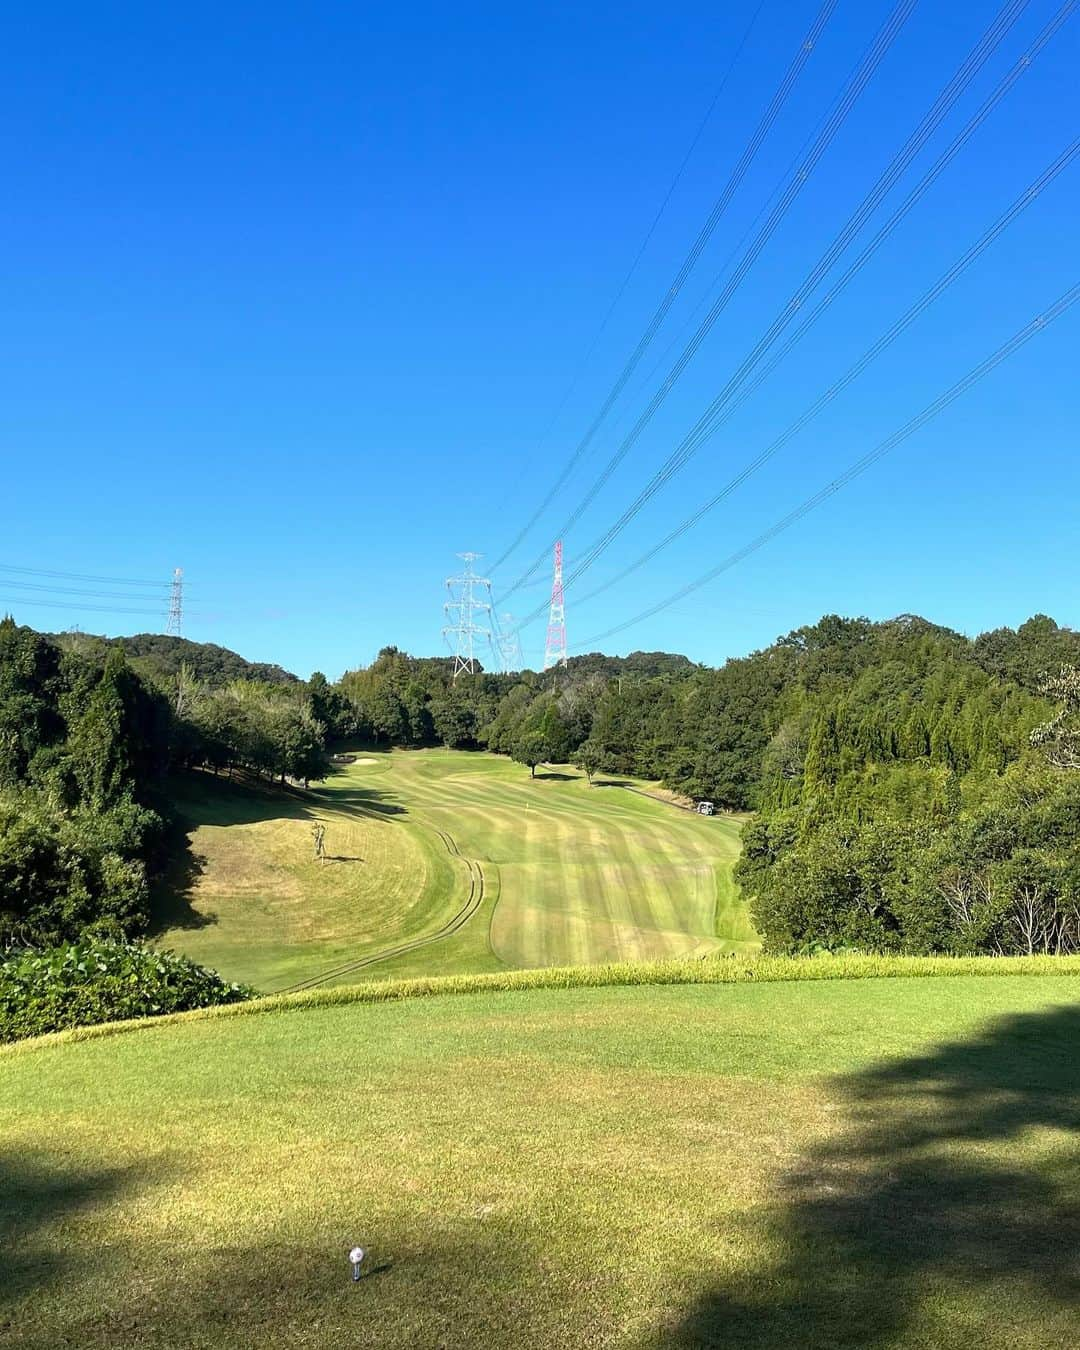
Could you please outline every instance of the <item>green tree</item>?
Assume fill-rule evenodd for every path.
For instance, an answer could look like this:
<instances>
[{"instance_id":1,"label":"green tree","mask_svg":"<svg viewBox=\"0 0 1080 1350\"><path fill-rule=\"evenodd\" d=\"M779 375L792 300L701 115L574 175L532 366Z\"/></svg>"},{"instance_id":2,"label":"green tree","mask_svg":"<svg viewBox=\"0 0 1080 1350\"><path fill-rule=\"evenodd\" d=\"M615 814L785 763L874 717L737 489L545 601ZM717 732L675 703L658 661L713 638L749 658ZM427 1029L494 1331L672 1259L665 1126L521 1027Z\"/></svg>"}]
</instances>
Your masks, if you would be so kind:
<instances>
[{"instance_id":1,"label":"green tree","mask_svg":"<svg viewBox=\"0 0 1080 1350\"><path fill-rule=\"evenodd\" d=\"M584 772L591 787L595 774L601 766L602 758L600 747L590 740L586 740L580 745L575 753L574 765Z\"/></svg>"},{"instance_id":2,"label":"green tree","mask_svg":"<svg viewBox=\"0 0 1080 1350\"><path fill-rule=\"evenodd\" d=\"M545 738L539 728L524 730L514 742L511 748L511 758L516 762L526 765L530 768L530 776L534 778L537 765L548 761L548 748Z\"/></svg>"},{"instance_id":3,"label":"green tree","mask_svg":"<svg viewBox=\"0 0 1080 1350\"><path fill-rule=\"evenodd\" d=\"M0 785L11 786L24 780L36 753L62 738L64 729L57 702L61 684L59 651L31 629L19 627L10 616L0 619Z\"/></svg>"},{"instance_id":4,"label":"green tree","mask_svg":"<svg viewBox=\"0 0 1080 1350\"><path fill-rule=\"evenodd\" d=\"M103 669L84 706L71 722L68 738L68 754L82 799L97 807L107 807L131 790L134 750L129 722L129 701L134 697L135 678L127 664L122 648L115 647L109 650Z\"/></svg>"},{"instance_id":5,"label":"green tree","mask_svg":"<svg viewBox=\"0 0 1080 1350\"><path fill-rule=\"evenodd\" d=\"M1037 727L1031 734L1032 744L1045 748L1051 762L1061 769L1080 770L1080 666L1063 666L1058 673L1045 679L1042 685L1043 692L1059 703L1058 711L1053 718Z\"/></svg>"}]
</instances>

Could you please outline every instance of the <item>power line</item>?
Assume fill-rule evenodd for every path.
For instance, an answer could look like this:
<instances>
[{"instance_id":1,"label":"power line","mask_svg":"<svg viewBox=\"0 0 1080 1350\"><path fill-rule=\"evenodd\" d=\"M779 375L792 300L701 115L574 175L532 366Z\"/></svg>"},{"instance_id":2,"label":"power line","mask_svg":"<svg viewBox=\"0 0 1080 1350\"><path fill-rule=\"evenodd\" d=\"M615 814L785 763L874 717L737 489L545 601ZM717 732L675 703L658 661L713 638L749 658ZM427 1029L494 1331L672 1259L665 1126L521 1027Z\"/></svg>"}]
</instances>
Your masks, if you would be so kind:
<instances>
[{"instance_id":1,"label":"power line","mask_svg":"<svg viewBox=\"0 0 1080 1350\"><path fill-rule=\"evenodd\" d=\"M160 620L162 612L160 609L137 608L79 603L71 603L18 596L14 598L6 596L0 603L31 608L43 607L56 609L90 611L102 613L152 615Z\"/></svg>"},{"instance_id":2,"label":"power line","mask_svg":"<svg viewBox=\"0 0 1080 1350\"><path fill-rule=\"evenodd\" d=\"M640 381L632 397L645 391L699 321L699 316L712 302L719 287L727 280L730 270L742 252L747 242L757 230L770 211L809 148L832 113L840 98L839 93L806 137L779 177L758 211L724 259L700 298L678 326L675 332ZM615 432L623 423L627 416L625 406L613 423L611 429ZM529 586L546 583L542 579L523 584Z\"/></svg>"},{"instance_id":3,"label":"power line","mask_svg":"<svg viewBox=\"0 0 1080 1350\"><path fill-rule=\"evenodd\" d=\"M837 0L825 0L814 21L801 42L770 102L719 196L639 340L601 406L548 493L494 565L495 570L512 554L556 497L619 397L678 296L782 109L835 8ZM539 565L539 560L525 576L531 576ZM539 559L549 556L546 548ZM645 243L656 225L655 220Z\"/></svg>"},{"instance_id":4,"label":"power line","mask_svg":"<svg viewBox=\"0 0 1080 1350\"><path fill-rule=\"evenodd\" d=\"M809 297L923 147L1026 7L1027 0L1008 0L938 96L933 105L796 290L711 403L641 492L601 537L590 546L566 582L569 586L587 571L648 502L698 452L726 403L804 305ZM970 124L943 156L888 222L831 293L828 303L867 260L872 250L891 232L941 172L952 156L985 114L986 103ZM1003 97L1015 77L1031 64L1029 51L991 97ZM1079 1L1069 0L1048 28L1055 32ZM824 302L814 310L813 320L826 308ZM809 320L799 330L806 332ZM1040 39L1047 42L1052 33Z\"/></svg>"},{"instance_id":5,"label":"power line","mask_svg":"<svg viewBox=\"0 0 1080 1350\"><path fill-rule=\"evenodd\" d=\"M1079 282L949 389L903 426L851 465L840 475L741 549L707 572L656 604L629 619L576 645L575 649L598 643L656 615L717 578L796 523L920 429L985 376L1080 300Z\"/></svg>"},{"instance_id":6,"label":"power line","mask_svg":"<svg viewBox=\"0 0 1080 1350\"><path fill-rule=\"evenodd\" d=\"M681 522L660 541L613 577L581 598L578 603L585 604L620 582L644 565L695 525L731 494L801 431L855 379L971 266L1027 207L1070 165L1080 152L1079 138L1073 142L1010 206L978 240L898 319L872 344L854 364L759 454L739 471L714 497Z\"/></svg>"},{"instance_id":7,"label":"power line","mask_svg":"<svg viewBox=\"0 0 1080 1350\"><path fill-rule=\"evenodd\" d=\"M767 0L760 0L739 42L706 112L701 120L633 259L558 404L536 446L537 453L542 448L574 392L614 313L632 280L679 183L724 92L764 7ZM552 501L576 461L575 457L568 465L546 499L493 565L494 571L512 554Z\"/></svg>"},{"instance_id":8,"label":"power line","mask_svg":"<svg viewBox=\"0 0 1080 1350\"><path fill-rule=\"evenodd\" d=\"M1067 0L986 99L977 111L855 259L776 352L730 404L722 421L711 422L704 434L710 435L740 407L761 385L873 256L881 245L936 181L1031 65L1045 47L1076 10L1080 0Z\"/></svg>"},{"instance_id":9,"label":"power line","mask_svg":"<svg viewBox=\"0 0 1080 1350\"><path fill-rule=\"evenodd\" d=\"M848 82L840 99L801 165L722 291L660 387L608 463L567 520L560 526L559 537L563 537L574 525L598 494L632 447L694 356L715 322L753 265L806 183L891 46L913 9L916 0L899 0L879 31ZM503 596L509 596L541 566L545 554L541 554Z\"/></svg>"},{"instance_id":10,"label":"power line","mask_svg":"<svg viewBox=\"0 0 1080 1350\"><path fill-rule=\"evenodd\" d=\"M13 573L43 577L115 585L144 586L159 589L166 589L168 584L155 580L108 577L32 568L0 564L0 572Z\"/></svg>"},{"instance_id":11,"label":"power line","mask_svg":"<svg viewBox=\"0 0 1080 1350\"><path fill-rule=\"evenodd\" d=\"M3 582L8 588L50 595L71 595L102 599L112 599L129 600L144 603L153 597L144 594L135 594L62 586L48 586L37 583L19 581L6 577Z\"/></svg>"}]
</instances>

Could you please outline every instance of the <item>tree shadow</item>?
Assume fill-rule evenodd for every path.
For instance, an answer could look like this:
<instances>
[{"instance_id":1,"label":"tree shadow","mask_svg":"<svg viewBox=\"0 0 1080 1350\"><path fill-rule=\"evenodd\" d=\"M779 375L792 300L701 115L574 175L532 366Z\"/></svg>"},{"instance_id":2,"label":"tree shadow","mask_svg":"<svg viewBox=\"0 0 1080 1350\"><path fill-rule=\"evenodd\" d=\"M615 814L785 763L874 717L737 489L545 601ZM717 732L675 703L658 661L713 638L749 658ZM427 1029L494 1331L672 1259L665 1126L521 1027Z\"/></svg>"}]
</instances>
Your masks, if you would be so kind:
<instances>
[{"instance_id":1,"label":"tree shadow","mask_svg":"<svg viewBox=\"0 0 1080 1350\"><path fill-rule=\"evenodd\" d=\"M279 819L305 820L318 818L327 806L345 807L368 816L394 816L406 814L404 807L390 800L377 788L355 785L335 786L333 773L325 784L305 791L288 785L284 787L251 777L233 780L201 770L174 775L170 785L172 802L187 828L256 824Z\"/></svg>"},{"instance_id":2,"label":"tree shadow","mask_svg":"<svg viewBox=\"0 0 1080 1350\"><path fill-rule=\"evenodd\" d=\"M329 809L342 807L370 818L391 818L406 814L404 807L387 800L377 789L362 787L334 789L329 793L309 794L255 780L231 780L203 769L174 774L169 783L169 798L177 818L166 844L166 861L152 888L148 936L156 937L171 930L197 929L217 924L217 915L197 909L193 899L207 860L192 848L193 833L201 826L225 827L257 824L277 820L316 821ZM348 855L327 855L326 862L363 862L363 857Z\"/></svg>"},{"instance_id":3,"label":"tree shadow","mask_svg":"<svg viewBox=\"0 0 1080 1350\"><path fill-rule=\"evenodd\" d=\"M58 1241L49 1230L65 1231L74 1219L97 1206L114 1201L120 1195L154 1179L143 1168L131 1167L72 1172L44 1151L6 1151L0 1155L0 1248L3 1252L3 1278L0 1282L0 1306L29 1298L38 1298L85 1267L88 1254L71 1241Z\"/></svg>"},{"instance_id":4,"label":"tree shadow","mask_svg":"<svg viewBox=\"0 0 1080 1350\"><path fill-rule=\"evenodd\" d=\"M150 916L147 932L148 937L155 937L170 929L193 930L215 925L218 921L216 914L201 911L195 908L193 900L197 884L206 867L207 859L192 849L189 835L178 828L168 846L168 855L165 867L153 883L151 895Z\"/></svg>"},{"instance_id":5,"label":"tree shadow","mask_svg":"<svg viewBox=\"0 0 1080 1350\"><path fill-rule=\"evenodd\" d=\"M85 1260L70 1286L34 1299L32 1327L12 1321L12 1350L53 1350L57 1346L164 1348L234 1346L256 1347L343 1346L375 1349L388 1343L453 1350L513 1350L529 1341L538 1346L566 1345L564 1298L572 1298L579 1273L544 1271L542 1246L507 1226L483 1224L434 1239L412 1230L385 1230L372 1266L354 1282L346 1255L355 1230L329 1228L320 1239L292 1242L271 1239L257 1248L210 1247L198 1253L127 1246L108 1252L108 1269L123 1276L103 1282ZM601 1344L604 1310L597 1308L581 1320L589 1343Z\"/></svg>"},{"instance_id":6,"label":"tree shadow","mask_svg":"<svg viewBox=\"0 0 1080 1350\"><path fill-rule=\"evenodd\" d=\"M1080 1008L1069 1006L999 1019L978 1036L835 1081L851 1115L845 1127L810 1153L782 1182L781 1202L761 1233L782 1256L772 1265L712 1290L680 1325L648 1345L670 1347L861 1347L906 1344L1080 1345L1080 1194L1076 1185L1080 1164ZM1047 1147L1025 1165L999 1146L1030 1142L1035 1131ZM951 1307L960 1311L955 1320L933 1322ZM1018 1319L1014 1335L1006 1321L1014 1308Z\"/></svg>"},{"instance_id":7,"label":"tree shadow","mask_svg":"<svg viewBox=\"0 0 1080 1350\"><path fill-rule=\"evenodd\" d=\"M314 803L292 790L253 779L234 780L203 770L194 770L174 775L170 782L170 796L174 806L187 828L255 824L274 819L303 819L313 814Z\"/></svg>"},{"instance_id":8,"label":"tree shadow","mask_svg":"<svg viewBox=\"0 0 1080 1350\"><path fill-rule=\"evenodd\" d=\"M328 863L344 863L357 862L361 863L365 860L360 855L324 855L324 861Z\"/></svg>"},{"instance_id":9,"label":"tree shadow","mask_svg":"<svg viewBox=\"0 0 1080 1350\"><path fill-rule=\"evenodd\" d=\"M559 781L576 781L579 775L572 774L556 771L546 771L544 772L538 772L533 775L534 780Z\"/></svg>"},{"instance_id":10,"label":"tree shadow","mask_svg":"<svg viewBox=\"0 0 1080 1350\"><path fill-rule=\"evenodd\" d=\"M407 814L406 808L399 804L388 800L376 789L353 787L347 789L333 789L329 792L320 794L320 801L311 803L311 814L317 814L322 803L338 806L345 806L362 814L374 817L395 817Z\"/></svg>"}]
</instances>

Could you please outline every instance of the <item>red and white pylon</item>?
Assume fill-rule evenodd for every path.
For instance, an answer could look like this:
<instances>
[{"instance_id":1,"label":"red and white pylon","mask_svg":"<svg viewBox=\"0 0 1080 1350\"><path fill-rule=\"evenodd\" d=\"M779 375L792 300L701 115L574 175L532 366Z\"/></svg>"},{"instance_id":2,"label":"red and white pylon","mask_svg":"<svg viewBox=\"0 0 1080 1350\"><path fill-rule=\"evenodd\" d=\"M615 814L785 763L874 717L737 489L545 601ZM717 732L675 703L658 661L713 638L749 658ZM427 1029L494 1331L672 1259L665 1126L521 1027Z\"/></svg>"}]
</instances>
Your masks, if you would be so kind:
<instances>
[{"instance_id":1,"label":"red and white pylon","mask_svg":"<svg viewBox=\"0 0 1080 1350\"><path fill-rule=\"evenodd\" d=\"M544 671L559 665L565 666L567 662L567 650L563 585L563 545L561 540L555 544L553 580L543 668Z\"/></svg>"}]
</instances>

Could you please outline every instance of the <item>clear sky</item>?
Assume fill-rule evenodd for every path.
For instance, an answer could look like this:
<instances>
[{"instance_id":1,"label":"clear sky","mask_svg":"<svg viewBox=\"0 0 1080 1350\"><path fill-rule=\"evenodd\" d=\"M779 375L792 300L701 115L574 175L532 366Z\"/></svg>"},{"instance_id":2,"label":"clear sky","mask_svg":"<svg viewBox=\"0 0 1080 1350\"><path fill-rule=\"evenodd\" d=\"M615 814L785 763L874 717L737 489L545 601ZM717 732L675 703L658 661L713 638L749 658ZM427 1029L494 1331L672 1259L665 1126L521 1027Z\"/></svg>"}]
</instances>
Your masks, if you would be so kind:
<instances>
[{"instance_id":1,"label":"clear sky","mask_svg":"<svg viewBox=\"0 0 1080 1350\"><path fill-rule=\"evenodd\" d=\"M190 583L185 635L332 677L391 642L422 655L440 652L444 581L465 548L497 559L564 467L677 270L819 8L819 0L588 4L119 4L43 3L7 11L0 61L5 196L0 238L6 280L0 341L3 566L164 583L179 564ZM713 495L844 371L1080 133L1080 15L1074 15L870 263L792 354L566 595L571 648L655 603L740 548L908 419L1080 279L1080 161L1074 161L935 305L801 434L686 536L594 601L576 603ZM830 611L879 617L913 611L972 633L1040 611L1080 624L1076 561L1080 466L1080 304L867 473L711 585L602 645L609 651L668 648L714 664ZM996 0L921 1L761 255L651 423L564 542L568 568L637 494L807 274L999 10ZM781 114L638 370L554 505L493 579L497 597L555 536L681 351L718 277L833 102L891 8L887 0L840 0ZM102 613L89 605L160 609L164 590L1 572L0 606L39 628L118 632L161 628L155 614ZM1059 7L1033 0L845 258L889 215ZM714 97L715 106L632 278L597 342L597 331ZM520 617L544 602L543 579L505 602ZM526 658L542 657L543 619L522 632Z\"/></svg>"}]
</instances>

